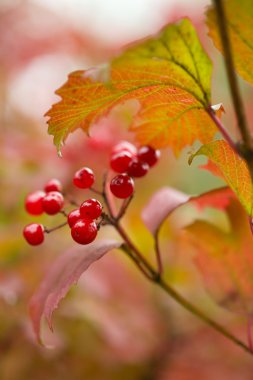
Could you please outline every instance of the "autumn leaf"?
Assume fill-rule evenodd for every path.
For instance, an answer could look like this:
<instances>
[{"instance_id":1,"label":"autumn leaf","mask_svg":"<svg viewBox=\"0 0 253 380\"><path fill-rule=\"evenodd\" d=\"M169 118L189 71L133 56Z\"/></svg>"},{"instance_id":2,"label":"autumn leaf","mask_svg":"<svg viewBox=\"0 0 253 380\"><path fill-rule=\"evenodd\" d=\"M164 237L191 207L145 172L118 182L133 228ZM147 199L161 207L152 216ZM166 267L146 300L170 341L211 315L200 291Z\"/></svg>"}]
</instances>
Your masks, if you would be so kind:
<instances>
[{"instance_id":1,"label":"autumn leaf","mask_svg":"<svg viewBox=\"0 0 253 380\"><path fill-rule=\"evenodd\" d=\"M230 39L232 51L236 69L243 79L253 84L253 46L252 42L253 28L253 8L251 0L229 0L223 1L226 17L226 22ZM219 33L216 12L214 7L210 7L207 13L207 18L206 22L209 29L209 35L212 39L216 47L222 52L222 45Z\"/></svg>"},{"instance_id":2,"label":"autumn leaf","mask_svg":"<svg viewBox=\"0 0 253 380\"><path fill-rule=\"evenodd\" d=\"M253 311L253 255L252 234L250 229L248 217L244 210L237 201L233 200L227 208L227 213L230 224L230 231L226 232L206 221L197 221L186 228L186 240L193 248L196 255L194 261L202 275L206 287L216 302L232 311L252 315Z\"/></svg>"},{"instance_id":3,"label":"autumn leaf","mask_svg":"<svg viewBox=\"0 0 253 380\"><path fill-rule=\"evenodd\" d=\"M194 154L190 156L189 163L191 163L196 156L203 155L207 156L212 163L216 165L218 169L218 173L221 174L226 182L235 193L249 215L253 214L252 213L252 186L251 181L250 174L245 161L236 154L226 141L218 140L205 145L204 145Z\"/></svg>"},{"instance_id":4,"label":"autumn leaf","mask_svg":"<svg viewBox=\"0 0 253 380\"><path fill-rule=\"evenodd\" d=\"M110 240L101 240L83 247L76 247L68 251L56 259L48 272L45 276L40 286L31 299L30 304L30 314L34 331L39 342L41 343L40 332L40 324L42 316L44 315L50 328L52 329L52 317L53 311L57 308L59 303L66 295L71 286L76 283L80 277L94 261L98 260L112 249L120 247L121 243Z\"/></svg>"},{"instance_id":5,"label":"autumn leaf","mask_svg":"<svg viewBox=\"0 0 253 380\"><path fill-rule=\"evenodd\" d=\"M170 146L177 155L183 147L190 145L197 139L203 143L209 143L217 131L215 125L205 110L210 104L210 87L212 66L209 58L203 49L198 39L195 29L188 19L184 19L180 23L168 25L158 37L140 42L112 61L110 67L105 66L84 71L77 71L70 74L66 83L56 92L62 99L45 114L49 117L48 124L48 133L54 136L54 142L58 150L69 134L79 128L88 133L91 125L95 123L102 115L106 115L114 107L131 99L135 99L139 102L140 108L138 114L134 119L130 129L135 132L138 140L142 144L149 144L158 148Z\"/></svg>"},{"instance_id":6,"label":"autumn leaf","mask_svg":"<svg viewBox=\"0 0 253 380\"><path fill-rule=\"evenodd\" d=\"M174 210L183 205L190 202L195 205L199 208L202 209L206 207L212 207L220 209L223 209L229 204L230 200L233 196L233 194L230 189L226 187L209 191L201 194L197 196L191 196L169 187L164 187L155 193L149 201L145 207L142 212L142 219L146 226L153 235L156 235L159 231L163 223Z\"/></svg>"}]
</instances>

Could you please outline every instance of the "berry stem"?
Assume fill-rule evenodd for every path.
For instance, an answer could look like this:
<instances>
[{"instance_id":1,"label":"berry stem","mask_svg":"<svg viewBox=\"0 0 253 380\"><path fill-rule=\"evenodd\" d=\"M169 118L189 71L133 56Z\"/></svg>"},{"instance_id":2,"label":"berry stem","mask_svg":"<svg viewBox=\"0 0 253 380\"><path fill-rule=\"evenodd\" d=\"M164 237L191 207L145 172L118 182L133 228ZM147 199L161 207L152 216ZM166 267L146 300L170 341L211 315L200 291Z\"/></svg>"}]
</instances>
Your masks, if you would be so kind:
<instances>
[{"instance_id":1,"label":"berry stem","mask_svg":"<svg viewBox=\"0 0 253 380\"><path fill-rule=\"evenodd\" d=\"M68 217L68 215L66 211L65 210L62 210L58 212L60 213L66 217Z\"/></svg>"},{"instance_id":2,"label":"berry stem","mask_svg":"<svg viewBox=\"0 0 253 380\"><path fill-rule=\"evenodd\" d=\"M79 205L74 199L69 197L67 194L63 193L65 200L67 200L69 204L73 205L74 206L79 207Z\"/></svg>"},{"instance_id":3,"label":"berry stem","mask_svg":"<svg viewBox=\"0 0 253 380\"><path fill-rule=\"evenodd\" d=\"M111 203L108 197L106 189L107 185L107 182L108 174L106 171L103 178L103 187L102 194L103 198L108 210L110 218L115 219L115 214Z\"/></svg>"},{"instance_id":4,"label":"berry stem","mask_svg":"<svg viewBox=\"0 0 253 380\"><path fill-rule=\"evenodd\" d=\"M44 232L46 233L50 233L63 227L69 224L67 223L69 222L65 222L63 223L62 223L54 227L49 229L45 227L44 228Z\"/></svg>"},{"instance_id":5,"label":"berry stem","mask_svg":"<svg viewBox=\"0 0 253 380\"><path fill-rule=\"evenodd\" d=\"M99 196L103 196L103 193L100 191L92 187L90 188L89 189L89 190L96 194L101 195Z\"/></svg>"},{"instance_id":6,"label":"berry stem","mask_svg":"<svg viewBox=\"0 0 253 380\"><path fill-rule=\"evenodd\" d=\"M218 27L224 54L225 60L225 64L232 98L235 112L236 114L238 127L241 133L244 143L245 147L248 152L252 152L253 148L253 144L250 133L248 128L243 105L239 89L237 78L235 73L235 69L230 40L228 33L227 26L228 25L222 0L213 0L214 5L216 10Z\"/></svg>"},{"instance_id":7,"label":"berry stem","mask_svg":"<svg viewBox=\"0 0 253 380\"><path fill-rule=\"evenodd\" d=\"M196 316L215 330L221 334L235 344L240 347L247 352L252 355L253 353L251 349L247 345L232 334L228 331L222 326L208 316L201 310L187 300L176 291L172 286L168 285L158 272L148 263L142 254L130 239L126 233L123 228L116 223L114 226L125 242L124 252L137 264L138 262L138 268L142 263L141 270L143 274L151 281L156 284L160 287L172 298L184 308ZM128 254L130 249L135 255ZM126 246L128 247L128 252L127 252ZM144 267L145 269L145 274L144 271Z\"/></svg>"},{"instance_id":8,"label":"berry stem","mask_svg":"<svg viewBox=\"0 0 253 380\"><path fill-rule=\"evenodd\" d=\"M121 207L117 216L116 219L118 221L124 216L133 198L133 193L131 196L123 201Z\"/></svg>"}]
</instances>

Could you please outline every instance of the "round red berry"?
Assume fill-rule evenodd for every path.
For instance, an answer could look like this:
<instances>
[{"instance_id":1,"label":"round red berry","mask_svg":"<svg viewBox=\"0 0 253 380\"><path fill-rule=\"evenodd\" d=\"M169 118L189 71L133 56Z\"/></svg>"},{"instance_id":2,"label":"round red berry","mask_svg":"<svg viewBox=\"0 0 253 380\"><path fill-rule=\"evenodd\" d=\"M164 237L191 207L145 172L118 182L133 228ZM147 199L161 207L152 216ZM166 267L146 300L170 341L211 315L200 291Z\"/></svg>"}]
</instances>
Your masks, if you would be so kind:
<instances>
[{"instance_id":1,"label":"round red berry","mask_svg":"<svg viewBox=\"0 0 253 380\"><path fill-rule=\"evenodd\" d=\"M50 180L49 180L46 184L44 188L45 192L57 191L60 192L62 191L62 186L61 182L57 179L52 179Z\"/></svg>"},{"instance_id":2,"label":"round red berry","mask_svg":"<svg viewBox=\"0 0 253 380\"><path fill-rule=\"evenodd\" d=\"M25 200L25 208L28 213L32 215L39 215L43 213L42 201L45 195L45 192L43 191L36 191L27 195L26 199Z\"/></svg>"},{"instance_id":3,"label":"round red berry","mask_svg":"<svg viewBox=\"0 0 253 380\"><path fill-rule=\"evenodd\" d=\"M89 168L87 167L83 167L75 173L73 180L74 185L79 188L89 188L93 185L94 181L94 175L93 171Z\"/></svg>"},{"instance_id":4,"label":"round red berry","mask_svg":"<svg viewBox=\"0 0 253 380\"><path fill-rule=\"evenodd\" d=\"M150 167L154 166L160 157L160 151L158 150L153 149L151 146L142 146L138 151L138 158L142 161L147 163Z\"/></svg>"},{"instance_id":5,"label":"round red berry","mask_svg":"<svg viewBox=\"0 0 253 380\"><path fill-rule=\"evenodd\" d=\"M79 209L75 209L71 211L68 215L68 223L71 228L77 221L81 219L80 209L79 211Z\"/></svg>"},{"instance_id":6,"label":"round red berry","mask_svg":"<svg viewBox=\"0 0 253 380\"><path fill-rule=\"evenodd\" d=\"M114 154L119 152L126 151L133 155L134 157L137 153L137 150L135 146L131 143L127 141L121 141L114 146L113 146L111 154L113 155Z\"/></svg>"},{"instance_id":7,"label":"round red berry","mask_svg":"<svg viewBox=\"0 0 253 380\"><path fill-rule=\"evenodd\" d=\"M145 162L142 161L137 158L134 158L130 163L127 171L130 176L135 177L142 177L147 174L147 173L149 169L149 165Z\"/></svg>"},{"instance_id":8,"label":"round red berry","mask_svg":"<svg viewBox=\"0 0 253 380\"><path fill-rule=\"evenodd\" d=\"M34 246L39 245L44 241L44 229L43 225L35 223L32 223L24 227L23 234L23 235L26 240L29 244Z\"/></svg>"},{"instance_id":9,"label":"round red berry","mask_svg":"<svg viewBox=\"0 0 253 380\"><path fill-rule=\"evenodd\" d=\"M47 193L43 199L42 204L43 209L47 214L52 215L57 214L62 208L64 204L64 199L62 194L56 191L52 191L52 192Z\"/></svg>"},{"instance_id":10,"label":"round red berry","mask_svg":"<svg viewBox=\"0 0 253 380\"><path fill-rule=\"evenodd\" d=\"M133 156L130 152L126 151L120 151L112 155L110 162L111 169L118 173L122 173L127 171L128 166L131 161L133 157Z\"/></svg>"},{"instance_id":11,"label":"round red berry","mask_svg":"<svg viewBox=\"0 0 253 380\"><path fill-rule=\"evenodd\" d=\"M97 235L97 226L95 222L90 220L85 219L81 219L75 223L72 227L71 229L71 233L73 240L80 244L84 244L83 245L91 243L96 237Z\"/></svg>"},{"instance_id":12,"label":"round red berry","mask_svg":"<svg viewBox=\"0 0 253 380\"><path fill-rule=\"evenodd\" d=\"M80 207L80 213L83 218L92 220L96 219L101 215L102 211L102 207L101 203L97 200L93 198L91 199L89 199L83 202Z\"/></svg>"},{"instance_id":13,"label":"round red berry","mask_svg":"<svg viewBox=\"0 0 253 380\"><path fill-rule=\"evenodd\" d=\"M126 174L119 174L112 179L110 185L110 189L113 194L117 197L122 199L127 198L133 194L134 188L134 182L132 178Z\"/></svg>"}]
</instances>

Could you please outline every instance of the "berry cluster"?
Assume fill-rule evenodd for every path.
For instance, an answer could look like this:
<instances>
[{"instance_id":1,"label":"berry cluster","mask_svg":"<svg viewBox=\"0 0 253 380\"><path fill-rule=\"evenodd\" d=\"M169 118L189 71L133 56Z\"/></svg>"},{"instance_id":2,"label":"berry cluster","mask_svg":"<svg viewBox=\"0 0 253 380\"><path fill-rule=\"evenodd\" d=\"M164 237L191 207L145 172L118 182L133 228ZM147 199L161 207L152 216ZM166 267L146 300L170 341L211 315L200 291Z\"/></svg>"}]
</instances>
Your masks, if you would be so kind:
<instances>
[{"instance_id":1,"label":"berry cluster","mask_svg":"<svg viewBox=\"0 0 253 380\"><path fill-rule=\"evenodd\" d=\"M80 244L89 244L96 238L98 229L104 218L110 221L111 214L109 217L102 213L102 205L97 199L91 198L86 200L77 208L67 213L63 210L64 202L64 197L62 193L62 185L58 179L52 179L45 185L43 190L34 191L26 196L25 203L25 208L28 213L36 216L45 213L49 215L54 215L60 212L67 218L67 222L50 230L46 228L41 224L35 223L31 223L24 228L23 234L27 242L31 245L40 245L44 240L44 235L66 224L71 228L71 235L74 241ZM132 196L134 189L134 182L133 178L138 178L144 176L149 171L150 167L154 166L159 158L160 152L149 146L143 146L138 151L134 145L125 141L123 141L114 146L111 154L110 165L111 169L118 173L110 182L110 190L113 195L121 199L125 199ZM89 189L103 196L106 202L105 188L100 192L92 188L95 180L93 171L87 167L83 167L74 174L73 183L78 189Z\"/></svg>"},{"instance_id":2,"label":"berry cluster","mask_svg":"<svg viewBox=\"0 0 253 380\"><path fill-rule=\"evenodd\" d=\"M127 198L133 194L134 188L134 183L133 178L139 178L145 176L148 172L150 168L156 164L160 156L160 151L156 150L149 146L142 146L138 151L134 145L126 141L122 141L113 147L111 154L110 163L111 169L119 174L113 178L110 184L110 189L113 194L117 197L122 199Z\"/></svg>"},{"instance_id":3,"label":"berry cluster","mask_svg":"<svg viewBox=\"0 0 253 380\"><path fill-rule=\"evenodd\" d=\"M96 238L98 227L95 221L97 219L101 216L102 210L102 204L97 200L92 198L84 201L78 209L74 209L68 214L63 211L64 197L62 193L62 186L59 180L51 179L45 186L43 191L39 190L28 194L25 200L25 208L28 213L32 215L40 215L44 212L49 215L54 215L61 212L67 217L68 224L71 229L71 234L73 239L80 244L88 244ZM40 245L44 240L44 236L45 232L51 232L41 224L35 223L31 223L24 228L23 233L24 237L30 245ZM94 175L91 169L84 167L75 173L73 180L73 183L80 188L90 188L94 181Z\"/></svg>"}]
</instances>

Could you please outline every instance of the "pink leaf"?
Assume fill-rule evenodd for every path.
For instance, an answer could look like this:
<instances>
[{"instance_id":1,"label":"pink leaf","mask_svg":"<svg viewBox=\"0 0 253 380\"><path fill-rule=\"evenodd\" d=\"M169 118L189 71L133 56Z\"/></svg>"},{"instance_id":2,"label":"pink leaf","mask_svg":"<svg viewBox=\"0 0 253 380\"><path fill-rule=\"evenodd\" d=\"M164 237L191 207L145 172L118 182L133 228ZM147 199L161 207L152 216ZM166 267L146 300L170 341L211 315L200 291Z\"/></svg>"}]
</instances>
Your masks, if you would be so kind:
<instances>
[{"instance_id":1,"label":"pink leaf","mask_svg":"<svg viewBox=\"0 0 253 380\"><path fill-rule=\"evenodd\" d=\"M155 235L159 229L161 225L168 216L173 211L182 204L186 203L189 200L190 196L183 193L172 188L168 187L164 187L154 194L149 202L145 207L142 212L142 219L144 223L151 233Z\"/></svg>"},{"instance_id":2,"label":"pink leaf","mask_svg":"<svg viewBox=\"0 0 253 380\"><path fill-rule=\"evenodd\" d=\"M49 326L52 331L52 317L53 311L57 308L60 301L64 298L71 286L71 285L76 284L81 275L84 273L93 262L100 259L104 255L112 249L120 247L121 243L113 240L101 240L88 245L84 247L75 247L57 258L52 265L49 271L45 276L36 292L32 297L30 303L30 314L34 331L39 342L41 343L40 330L40 324L43 314L46 318Z\"/></svg>"},{"instance_id":3,"label":"pink leaf","mask_svg":"<svg viewBox=\"0 0 253 380\"><path fill-rule=\"evenodd\" d=\"M191 196L183 193L175 189L168 187L166 187L161 189L153 195L150 201L145 207L142 212L142 219L146 226L153 235L157 234L162 224L169 215L176 209L185 203L192 202L200 208L213 207L223 209L230 203L230 199L233 195L232 191L226 187L209 191L200 195L196 196Z\"/></svg>"}]
</instances>

